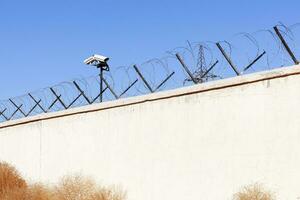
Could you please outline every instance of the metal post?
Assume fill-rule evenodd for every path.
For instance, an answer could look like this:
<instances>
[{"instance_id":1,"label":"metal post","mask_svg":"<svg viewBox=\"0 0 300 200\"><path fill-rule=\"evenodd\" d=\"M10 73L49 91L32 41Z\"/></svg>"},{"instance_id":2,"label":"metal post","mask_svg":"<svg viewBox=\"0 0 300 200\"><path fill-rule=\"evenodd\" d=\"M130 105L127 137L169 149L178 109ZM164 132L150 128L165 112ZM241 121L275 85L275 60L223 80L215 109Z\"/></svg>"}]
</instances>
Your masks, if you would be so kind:
<instances>
[{"instance_id":1,"label":"metal post","mask_svg":"<svg viewBox=\"0 0 300 200\"><path fill-rule=\"evenodd\" d=\"M102 95L103 87L103 68L102 67L98 67L100 68L100 92L99 99L101 103L103 100L103 93Z\"/></svg>"},{"instance_id":2,"label":"metal post","mask_svg":"<svg viewBox=\"0 0 300 200\"><path fill-rule=\"evenodd\" d=\"M6 108L2 111L0 111L0 115L4 117L7 122L9 119L10 118L7 118L4 114L4 112L8 109Z\"/></svg>"},{"instance_id":3,"label":"metal post","mask_svg":"<svg viewBox=\"0 0 300 200\"><path fill-rule=\"evenodd\" d=\"M274 28L274 29L277 35L284 46L286 50L296 65L300 63L299 62L295 56L285 40L281 34L278 28L277 27L276 25Z\"/></svg>"},{"instance_id":4,"label":"metal post","mask_svg":"<svg viewBox=\"0 0 300 200\"><path fill-rule=\"evenodd\" d=\"M166 79L165 79L158 85L154 91L156 91L170 79L175 73L176 72L172 72L171 74L166 77Z\"/></svg>"},{"instance_id":5,"label":"metal post","mask_svg":"<svg viewBox=\"0 0 300 200\"><path fill-rule=\"evenodd\" d=\"M102 80L110 91L117 100L118 98L118 96L113 90L105 79L103 78Z\"/></svg>"},{"instance_id":6,"label":"metal post","mask_svg":"<svg viewBox=\"0 0 300 200\"><path fill-rule=\"evenodd\" d=\"M120 98L133 86L138 82L138 79L137 79L132 83L120 94L118 98Z\"/></svg>"},{"instance_id":7,"label":"metal post","mask_svg":"<svg viewBox=\"0 0 300 200\"><path fill-rule=\"evenodd\" d=\"M195 78L186 65L183 60L177 52L176 56L178 60L181 64L182 66L190 77L191 79L194 83L195 84L197 84L198 83L196 79Z\"/></svg>"},{"instance_id":8,"label":"metal post","mask_svg":"<svg viewBox=\"0 0 300 200\"><path fill-rule=\"evenodd\" d=\"M77 89L84 98L89 104L93 104L92 103L89 99L85 94L84 92L76 82L77 81L73 81L73 83Z\"/></svg>"},{"instance_id":9,"label":"metal post","mask_svg":"<svg viewBox=\"0 0 300 200\"><path fill-rule=\"evenodd\" d=\"M41 100L37 101L30 93L28 93L29 97L36 103L41 110L45 113L47 112L40 104Z\"/></svg>"},{"instance_id":10,"label":"metal post","mask_svg":"<svg viewBox=\"0 0 300 200\"><path fill-rule=\"evenodd\" d=\"M151 93L153 93L154 92L152 88L151 87L142 74L139 70L137 66L135 65L133 65L133 67L139 76L145 84L147 88L148 88Z\"/></svg>"},{"instance_id":11,"label":"metal post","mask_svg":"<svg viewBox=\"0 0 300 200\"><path fill-rule=\"evenodd\" d=\"M265 51L261 54L251 62L248 66L244 68L243 73L246 71L254 64L261 58L263 58L261 57L267 53Z\"/></svg>"},{"instance_id":12,"label":"metal post","mask_svg":"<svg viewBox=\"0 0 300 200\"><path fill-rule=\"evenodd\" d=\"M241 75L237 68L236 67L233 63L232 61L226 53L224 49L221 47L220 43L216 43L216 44L218 48L221 52L222 54L225 58L229 64L236 74L238 76L240 76Z\"/></svg>"}]
</instances>

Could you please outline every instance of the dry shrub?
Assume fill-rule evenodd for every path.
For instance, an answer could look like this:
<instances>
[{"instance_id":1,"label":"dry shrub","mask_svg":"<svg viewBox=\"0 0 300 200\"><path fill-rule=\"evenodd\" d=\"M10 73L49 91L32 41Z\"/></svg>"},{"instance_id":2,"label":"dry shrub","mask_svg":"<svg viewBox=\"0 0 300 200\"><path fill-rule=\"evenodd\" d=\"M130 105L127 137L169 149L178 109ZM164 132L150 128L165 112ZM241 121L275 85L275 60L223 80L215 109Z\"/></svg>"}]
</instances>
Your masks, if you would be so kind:
<instances>
[{"instance_id":1,"label":"dry shrub","mask_svg":"<svg viewBox=\"0 0 300 200\"><path fill-rule=\"evenodd\" d=\"M0 161L0 197L5 198L3 197L4 195L7 196L9 192L11 195L13 190L14 191L19 194L24 192L24 191L27 187L27 185L24 179L23 179L15 168L6 163L1 163Z\"/></svg>"},{"instance_id":2,"label":"dry shrub","mask_svg":"<svg viewBox=\"0 0 300 200\"><path fill-rule=\"evenodd\" d=\"M126 195L120 190L114 189L116 188L111 188L97 187L94 181L90 179L77 175L73 176L64 177L60 183L55 189L54 194L54 200L124 200Z\"/></svg>"},{"instance_id":3,"label":"dry shrub","mask_svg":"<svg viewBox=\"0 0 300 200\"><path fill-rule=\"evenodd\" d=\"M27 190L23 188L17 188L19 189L15 189L7 191L6 193L2 195L0 199L3 200L28 200L27 197Z\"/></svg>"},{"instance_id":4,"label":"dry shrub","mask_svg":"<svg viewBox=\"0 0 300 200\"><path fill-rule=\"evenodd\" d=\"M27 191L27 199L25 200L52 200L53 198L53 193L52 191L41 184L37 184L29 187Z\"/></svg>"},{"instance_id":5,"label":"dry shrub","mask_svg":"<svg viewBox=\"0 0 300 200\"><path fill-rule=\"evenodd\" d=\"M89 179L82 178L81 176L75 175L77 176L72 176L64 177L59 184L55 189L55 195L56 199L54 200L89 200L89 198L94 190L95 190L95 186L93 182Z\"/></svg>"},{"instance_id":6,"label":"dry shrub","mask_svg":"<svg viewBox=\"0 0 300 200\"><path fill-rule=\"evenodd\" d=\"M96 191L93 194L90 199L91 200L122 200L126 199L126 193L125 193L119 188L113 187L109 187L111 188L100 188Z\"/></svg>"},{"instance_id":7,"label":"dry shrub","mask_svg":"<svg viewBox=\"0 0 300 200\"><path fill-rule=\"evenodd\" d=\"M1 200L52 200L52 193L47 189L41 185L36 185L26 188L24 188L14 189L6 192L1 198Z\"/></svg>"},{"instance_id":8,"label":"dry shrub","mask_svg":"<svg viewBox=\"0 0 300 200\"><path fill-rule=\"evenodd\" d=\"M61 181L56 187L52 188L46 187L41 184L30 185L28 186L25 181L20 175L15 168L11 166L6 163L0 163L0 200L124 200L126 196L124 192L113 187L110 188L106 187L98 187L95 182L90 179L77 175L64 177Z\"/></svg>"},{"instance_id":9,"label":"dry shrub","mask_svg":"<svg viewBox=\"0 0 300 200\"><path fill-rule=\"evenodd\" d=\"M275 200L274 195L269 191L265 190L263 186L259 184L253 184L255 185L250 185L243 188L242 191L241 191L234 195L234 200Z\"/></svg>"}]
</instances>

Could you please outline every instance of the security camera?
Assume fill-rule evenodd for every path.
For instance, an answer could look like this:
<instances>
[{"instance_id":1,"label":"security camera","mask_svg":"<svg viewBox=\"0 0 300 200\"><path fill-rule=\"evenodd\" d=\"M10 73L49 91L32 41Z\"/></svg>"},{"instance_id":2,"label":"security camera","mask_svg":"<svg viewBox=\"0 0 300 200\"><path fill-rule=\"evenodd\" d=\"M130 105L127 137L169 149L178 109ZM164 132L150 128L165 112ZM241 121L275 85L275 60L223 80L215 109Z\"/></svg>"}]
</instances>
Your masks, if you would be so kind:
<instances>
[{"instance_id":1,"label":"security camera","mask_svg":"<svg viewBox=\"0 0 300 200\"><path fill-rule=\"evenodd\" d=\"M107 62L109 59L109 58L104 56L95 54L96 55L94 55L90 57L85 60L84 59L84 63L87 65L91 65L99 67L98 68L102 67L103 68L108 68L108 66Z\"/></svg>"}]
</instances>

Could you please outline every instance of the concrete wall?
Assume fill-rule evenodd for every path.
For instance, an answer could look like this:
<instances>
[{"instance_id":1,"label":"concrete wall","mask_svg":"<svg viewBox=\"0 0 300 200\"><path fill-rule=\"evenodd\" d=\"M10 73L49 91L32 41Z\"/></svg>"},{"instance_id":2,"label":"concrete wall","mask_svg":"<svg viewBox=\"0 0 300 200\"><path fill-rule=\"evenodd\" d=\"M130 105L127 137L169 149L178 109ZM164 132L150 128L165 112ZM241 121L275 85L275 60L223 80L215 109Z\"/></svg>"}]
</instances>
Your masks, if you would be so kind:
<instances>
[{"instance_id":1,"label":"concrete wall","mask_svg":"<svg viewBox=\"0 0 300 200\"><path fill-rule=\"evenodd\" d=\"M84 107L0 124L0 159L14 164L26 177L51 183L56 181L63 175L78 172L94 177L103 184L117 184L126 189L130 200L190 200L203 199L210 200L231 199L232 195L245 185L257 182L263 183L275 192L280 199L295 200L300 197L300 66L287 68L208 83L176 90Z\"/></svg>"}]
</instances>

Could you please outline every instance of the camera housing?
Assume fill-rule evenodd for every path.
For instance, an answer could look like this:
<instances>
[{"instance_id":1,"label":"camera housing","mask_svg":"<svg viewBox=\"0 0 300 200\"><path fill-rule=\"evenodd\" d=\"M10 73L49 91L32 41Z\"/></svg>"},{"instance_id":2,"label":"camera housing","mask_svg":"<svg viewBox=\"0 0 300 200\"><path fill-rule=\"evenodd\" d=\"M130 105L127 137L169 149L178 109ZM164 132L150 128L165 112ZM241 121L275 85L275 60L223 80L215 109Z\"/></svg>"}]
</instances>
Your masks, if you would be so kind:
<instances>
[{"instance_id":1,"label":"camera housing","mask_svg":"<svg viewBox=\"0 0 300 200\"><path fill-rule=\"evenodd\" d=\"M103 68L104 70L108 70L109 65L108 67L107 60L108 62L109 58L101 55L96 54L84 60L84 62L86 65L90 65L95 66L98 68Z\"/></svg>"}]
</instances>

